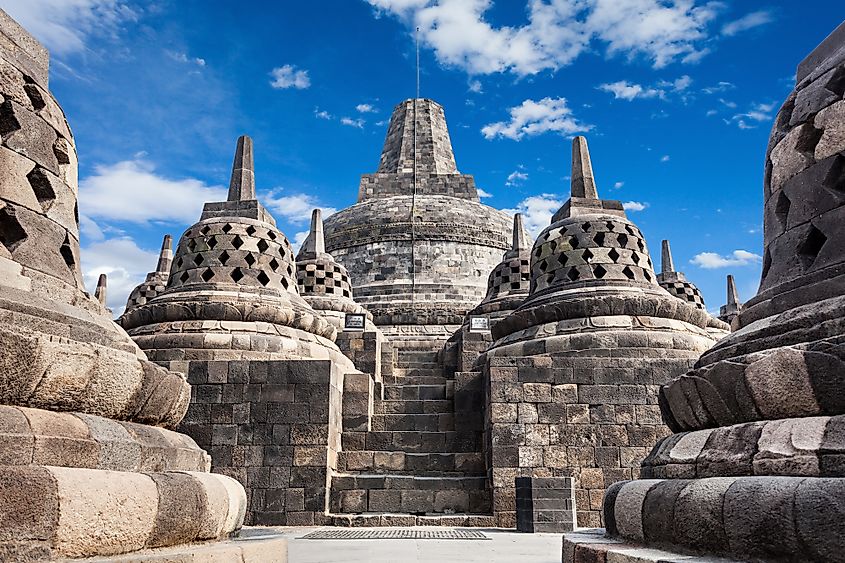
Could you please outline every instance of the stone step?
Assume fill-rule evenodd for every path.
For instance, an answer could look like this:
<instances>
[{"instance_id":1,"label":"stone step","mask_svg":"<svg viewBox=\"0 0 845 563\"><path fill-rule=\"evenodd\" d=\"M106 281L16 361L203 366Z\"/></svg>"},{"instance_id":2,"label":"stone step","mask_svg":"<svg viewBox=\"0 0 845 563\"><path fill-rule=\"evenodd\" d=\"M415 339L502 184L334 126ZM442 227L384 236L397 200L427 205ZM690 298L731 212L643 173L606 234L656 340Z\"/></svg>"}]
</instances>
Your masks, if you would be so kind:
<instances>
[{"instance_id":1,"label":"stone step","mask_svg":"<svg viewBox=\"0 0 845 563\"><path fill-rule=\"evenodd\" d=\"M395 374L383 377L383 384L394 386L401 385L444 385L450 380L442 376L428 376L414 375L410 376L402 374L403 375L399 375Z\"/></svg>"},{"instance_id":2,"label":"stone step","mask_svg":"<svg viewBox=\"0 0 845 563\"><path fill-rule=\"evenodd\" d=\"M375 431L427 431L431 432L440 431L440 432L454 430L454 417L453 413L430 413L424 414L402 413L400 414L377 414L373 416L372 423L372 429Z\"/></svg>"},{"instance_id":3,"label":"stone step","mask_svg":"<svg viewBox=\"0 0 845 563\"><path fill-rule=\"evenodd\" d=\"M343 451L338 453L338 471L344 473L356 473L360 472L382 474L391 474L429 476L464 476L468 474L483 474L485 470L484 456L479 452L453 453L415 453L363 450L365 451Z\"/></svg>"},{"instance_id":4,"label":"stone step","mask_svg":"<svg viewBox=\"0 0 845 563\"><path fill-rule=\"evenodd\" d=\"M401 361L435 362L436 363L438 359L439 350L423 349L401 349L396 350L396 358Z\"/></svg>"},{"instance_id":5,"label":"stone step","mask_svg":"<svg viewBox=\"0 0 845 563\"><path fill-rule=\"evenodd\" d=\"M486 476L442 477L433 477L387 474L336 474L331 479L330 513L404 513L416 515L460 513L489 513L492 504Z\"/></svg>"},{"instance_id":6,"label":"stone step","mask_svg":"<svg viewBox=\"0 0 845 563\"><path fill-rule=\"evenodd\" d=\"M454 408L453 401L448 399L442 400L391 400L377 401L375 405L376 413L383 414L429 414L450 413L454 412Z\"/></svg>"},{"instance_id":7,"label":"stone step","mask_svg":"<svg viewBox=\"0 0 845 563\"><path fill-rule=\"evenodd\" d=\"M376 451L397 451L409 453L464 453L481 451L481 430L463 430L461 431L431 432L415 431L375 431L365 432L343 431L342 436L342 450L349 451L371 450Z\"/></svg>"},{"instance_id":8,"label":"stone step","mask_svg":"<svg viewBox=\"0 0 845 563\"><path fill-rule=\"evenodd\" d=\"M394 367L393 374L396 376L402 376L406 377L413 376L436 376L445 379L445 376L441 367L420 367L400 368Z\"/></svg>"},{"instance_id":9,"label":"stone step","mask_svg":"<svg viewBox=\"0 0 845 563\"><path fill-rule=\"evenodd\" d=\"M450 386L452 391L454 391L454 385L449 386L448 383L434 385L385 385L384 390L384 400L444 400L451 397L447 391Z\"/></svg>"},{"instance_id":10,"label":"stone step","mask_svg":"<svg viewBox=\"0 0 845 563\"><path fill-rule=\"evenodd\" d=\"M496 526L496 519L493 515L473 514L451 514L418 516L405 513L362 513L360 514L331 514L332 526L345 527L400 527L423 526L470 527L491 528Z\"/></svg>"}]
</instances>

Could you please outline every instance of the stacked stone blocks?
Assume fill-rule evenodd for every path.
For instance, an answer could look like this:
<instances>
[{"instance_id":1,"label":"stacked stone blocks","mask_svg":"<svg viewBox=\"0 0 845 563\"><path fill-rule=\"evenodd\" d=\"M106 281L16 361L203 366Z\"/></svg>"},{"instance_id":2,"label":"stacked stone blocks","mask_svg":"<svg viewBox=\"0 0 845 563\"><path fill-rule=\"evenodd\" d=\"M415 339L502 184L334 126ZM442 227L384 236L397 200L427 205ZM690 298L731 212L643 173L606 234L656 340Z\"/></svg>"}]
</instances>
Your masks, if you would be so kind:
<instances>
[{"instance_id":1,"label":"stacked stone blocks","mask_svg":"<svg viewBox=\"0 0 845 563\"><path fill-rule=\"evenodd\" d=\"M558 478L543 478L517 477L516 482L517 530L522 532L535 533L557 533L573 531L575 524L575 504L572 479L568 477Z\"/></svg>"}]
</instances>

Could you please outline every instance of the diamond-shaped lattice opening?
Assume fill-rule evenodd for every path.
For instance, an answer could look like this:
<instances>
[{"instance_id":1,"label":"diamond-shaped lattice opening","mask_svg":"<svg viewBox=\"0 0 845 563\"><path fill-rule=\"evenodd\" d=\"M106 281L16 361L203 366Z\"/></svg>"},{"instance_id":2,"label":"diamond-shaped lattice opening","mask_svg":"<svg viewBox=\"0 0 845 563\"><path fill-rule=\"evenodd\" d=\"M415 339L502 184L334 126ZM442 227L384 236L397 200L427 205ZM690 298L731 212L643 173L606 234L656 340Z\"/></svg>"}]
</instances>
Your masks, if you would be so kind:
<instances>
[{"instance_id":1,"label":"diamond-shaped lattice opening","mask_svg":"<svg viewBox=\"0 0 845 563\"><path fill-rule=\"evenodd\" d=\"M550 241L548 246L549 246L550 251L553 252L556 250L557 246L557 241L555 240L551 240L553 241Z\"/></svg>"},{"instance_id":2,"label":"diamond-shaped lattice opening","mask_svg":"<svg viewBox=\"0 0 845 563\"><path fill-rule=\"evenodd\" d=\"M625 225L625 229L630 235L635 236L637 235L636 230L630 225Z\"/></svg>"},{"instance_id":3,"label":"diamond-shaped lattice opening","mask_svg":"<svg viewBox=\"0 0 845 563\"><path fill-rule=\"evenodd\" d=\"M244 260L251 268L256 262L256 260L254 256L250 253L248 253L244 259Z\"/></svg>"},{"instance_id":4,"label":"diamond-shaped lattice opening","mask_svg":"<svg viewBox=\"0 0 845 563\"><path fill-rule=\"evenodd\" d=\"M71 245L68 234L60 248L60 252L66 264L70 268L74 268L76 265L76 261Z\"/></svg>"},{"instance_id":5,"label":"diamond-shaped lattice opening","mask_svg":"<svg viewBox=\"0 0 845 563\"><path fill-rule=\"evenodd\" d=\"M586 222L582 224L582 230L585 232L589 232L592 226L590 222Z\"/></svg>"},{"instance_id":6,"label":"diamond-shaped lattice opening","mask_svg":"<svg viewBox=\"0 0 845 563\"><path fill-rule=\"evenodd\" d=\"M0 243L11 252L27 238L27 234L17 217L15 210L10 206L5 206L0 209Z\"/></svg>"},{"instance_id":7,"label":"diamond-shaped lattice opening","mask_svg":"<svg viewBox=\"0 0 845 563\"><path fill-rule=\"evenodd\" d=\"M200 229L201 234L206 235L210 230L210 228L207 224Z\"/></svg>"},{"instance_id":8,"label":"diamond-shaped lattice opening","mask_svg":"<svg viewBox=\"0 0 845 563\"><path fill-rule=\"evenodd\" d=\"M567 264L569 257L565 254L559 254L558 253L557 258L558 261L561 266L565 266Z\"/></svg>"},{"instance_id":9,"label":"diamond-shaped lattice opening","mask_svg":"<svg viewBox=\"0 0 845 563\"><path fill-rule=\"evenodd\" d=\"M275 271L279 268L279 264L277 260L274 257L269 263L269 265L273 271Z\"/></svg>"},{"instance_id":10,"label":"diamond-shaped lattice opening","mask_svg":"<svg viewBox=\"0 0 845 563\"><path fill-rule=\"evenodd\" d=\"M247 227L246 232L249 236L253 236L256 233L257 229L253 226L251 225Z\"/></svg>"},{"instance_id":11,"label":"diamond-shaped lattice opening","mask_svg":"<svg viewBox=\"0 0 845 563\"><path fill-rule=\"evenodd\" d=\"M231 231L233 227L229 224L227 222L222 228L222 232L226 234L227 234Z\"/></svg>"},{"instance_id":12,"label":"diamond-shaped lattice opening","mask_svg":"<svg viewBox=\"0 0 845 563\"><path fill-rule=\"evenodd\" d=\"M646 270L643 270L643 275L647 281L651 282L652 280L651 274Z\"/></svg>"},{"instance_id":13,"label":"diamond-shaped lattice opening","mask_svg":"<svg viewBox=\"0 0 845 563\"><path fill-rule=\"evenodd\" d=\"M289 288L289 283L287 279L288 278L282 277L281 282L281 284L285 290Z\"/></svg>"},{"instance_id":14,"label":"diamond-shaped lattice opening","mask_svg":"<svg viewBox=\"0 0 845 563\"><path fill-rule=\"evenodd\" d=\"M546 260L542 260L544 261L539 262L538 267L541 270L539 271L545 272L548 268L548 263Z\"/></svg>"},{"instance_id":15,"label":"diamond-shaped lattice opening","mask_svg":"<svg viewBox=\"0 0 845 563\"><path fill-rule=\"evenodd\" d=\"M293 274L293 269L291 265L288 265L287 270L287 274L290 276L294 275Z\"/></svg>"},{"instance_id":16,"label":"diamond-shaped lattice opening","mask_svg":"<svg viewBox=\"0 0 845 563\"><path fill-rule=\"evenodd\" d=\"M183 259L181 256L176 262L176 264L175 264L177 268L181 268L183 264Z\"/></svg>"},{"instance_id":17,"label":"diamond-shaped lattice opening","mask_svg":"<svg viewBox=\"0 0 845 563\"><path fill-rule=\"evenodd\" d=\"M207 244L210 249L214 249L217 245L218 243L216 237L212 236L207 240Z\"/></svg>"},{"instance_id":18,"label":"diamond-shaped lattice opening","mask_svg":"<svg viewBox=\"0 0 845 563\"><path fill-rule=\"evenodd\" d=\"M189 239L188 243L187 244L188 249L192 252L195 250L197 244L195 239Z\"/></svg>"},{"instance_id":19,"label":"diamond-shaped lattice opening","mask_svg":"<svg viewBox=\"0 0 845 563\"><path fill-rule=\"evenodd\" d=\"M626 266L622 271L623 274L630 280L634 280L636 277L634 272L630 267Z\"/></svg>"},{"instance_id":20,"label":"diamond-shaped lattice opening","mask_svg":"<svg viewBox=\"0 0 845 563\"><path fill-rule=\"evenodd\" d=\"M266 252L269 247L269 245L264 239L260 239L257 245L259 251L262 253Z\"/></svg>"},{"instance_id":21,"label":"diamond-shaped lattice opening","mask_svg":"<svg viewBox=\"0 0 845 563\"><path fill-rule=\"evenodd\" d=\"M798 246L798 254L804 268L807 269L811 267L815 261L822 248L827 241L827 237L817 228L812 224L804 241Z\"/></svg>"},{"instance_id":22,"label":"diamond-shaped lattice opening","mask_svg":"<svg viewBox=\"0 0 845 563\"><path fill-rule=\"evenodd\" d=\"M189 275L187 272L183 272L179 279L183 283L187 282L190 276Z\"/></svg>"},{"instance_id":23,"label":"diamond-shaped lattice opening","mask_svg":"<svg viewBox=\"0 0 845 563\"><path fill-rule=\"evenodd\" d=\"M594 256L592 252L588 249L587 249L583 251L582 256L583 260L588 263L594 258Z\"/></svg>"},{"instance_id":24,"label":"diamond-shaped lattice opening","mask_svg":"<svg viewBox=\"0 0 845 563\"><path fill-rule=\"evenodd\" d=\"M609 258L615 263L617 263L621 255L620 254L615 248L611 248L608 254Z\"/></svg>"},{"instance_id":25,"label":"diamond-shaped lattice opening","mask_svg":"<svg viewBox=\"0 0 845 563\"><path fill-rule=\"evenodd\" d=\"M42 209L45 213L51 208L56 198L56 195L51 182L43 168L37 166L26 176L38 201Z\"/></svg>"},{"instance_id":26,"label":"diamond-shaped lattice opening","mask_svg":"<svg viewBox=\"0 0 845 563\"><path fill-rule=\"evenodd\" d=\"M608 231L613 232L615 228L615 223L611 221L608 221L606 224Z\"/></svg>"},{"instance_id":27,"label":"diamond-shaped lattice opening","mask_svg":"<svg viewBox=\"0 0 845 563\"><path fill-rule=\"evenodd\" d=\"M231 272L230 276L235 282L239 282L244 276L244 275L240 268L236 268Z\"/></svg>"},{"instance_id":28,"label":"diamond-shaped lattice opening","mask_svg":"<svg viewBox=\"0 0 845 563\"><path fill-rule=\"evenodd\" d=\"M600 265L596 265L593 269L594 276L598 279L602 279L607 274L607 270L603 267Z\"/></svg>"},{"instance_id":29,"label":"diamond-shaped lattice opening","mask_svg":"<svg viewBox=\"0 0 845 563\"><path fill-rule=\"evenodd\" d=\"M604 232L597 232L593 238L594 242L599 246L603 246L604 244L605 236L606 236Z\"/></svg>"},{"instance_id":30,"label":"diamond-shaped lattice opening","mask_svg":"<svg viewBox=\"0 0 845 563\"><path fill-rule=\"evenodd\" d=\"M570 245L572 249L578 248L579 244L578 238L576 236L572 236L569 240Z\"/></svg>"},{"instance_id":31,"label":"diamond-shaped lattice opening","mask_svg":"<svg viewBox=\"0 0 845 563\"><path fill-rule=\"evenodd\" d=\"M240 235L236 235L232 241L232 244L235 249L239 249L240 248L244 245L244 241L238 236Z\"/></svg>"},{"instance_id":32,"label":"diamond-shaped lattice opening","mask_svg":"<svg viewBox=\"0 0 845 563\"><path fill-rule=\"evenodd\" d=\"M201 276L204 281L208 282L213 278L215 274L211 268L206 268L208 269L204 270Z\"/></svg>"},{"instance_id":33,"label":"diamond-shaped lattice opening","mask_svg":"<svg viewBox=\"0 0 845 563\"><path fill-rule=\"evenodd\" d=\"M640 259L640 257L638 253L636 252L632 252L632 257L631 255L632 260L635 264L639 265Z\"/></svg>"},{"instance_id":34,"label":"diamond-shaped lattice opening","mask_svg":"<svg viewBox=\"0 0 845 563\"><path fill-rule=\"evenodd\" d=\"M580 278L580 274L577 269L573 267L573 268L568 269L570 270L567 272L567 276L571 281L575 281Z\"/></svg>"},{"instance_id":35,"label":"diamond-shaped lattice opening","mask_svg":"<svg viewBox=\"0 0 845 563\"><path fill-rule=\"evenodd\" d=\"M628 236L625 234L620 234L616 236L619 243L620 247L626 247L628 242Z\"/></svg>"},{"instance_id":36,"label":"diamond-shaped lattice opening","mask_svg":"<svg viewBox=\"0 0 845 563\"><path fill-rule=\"evenodd\" d=\"M270 240L274 240L278 237L277 236L273 230L269 230L268 233L268 238L272 239Z\"/></svg>"},{"instance_id":37,"label":"diamond-shaped lattice opening","mask_svg":"<svg viewBox=\"0 0 845 563\"><path fill-rule=\"evenodd\" d=\"M222 265L226 265L229 259L230 259L230 255L224 250L219 256L219 259Z\"/></svg>"},{"instance_id":38,"label":"diamond-shaped lattice opening","mask_svg":"<svg viewBox=\"0 0 845 563\"><path fill-rule=\"evenodd\" d=\"M261 284L262 286L266 286L269 284L270 280L269 276L263 271L262 271L258 274L257 279Z\"/></svg>"},{"instance_id":39,"label":"diamond-shaped lattice opening","mask_svg":"<svg viewBox=\"0 0 845 563\"><path fill-rule=\"evenodd\" d=\"M791 207L791 201L781 189L777 197L774 210L776 218L781 227L785 227L787 223L788 214Z\"/></svg>"},{"instance_id":40,"label":"diamond-shaped lattice opening","mask_svg":"<svg viewBox=\"0 0 845 563\"><path fill-rule=\"evenodd\" d=\"M643 252L645 251L645 246L644 242L641 238L637 238L636 240L637 242L636 243L640 251Z\"/></svg>"},{"instance_id":41,"label":"diamond-shaped lattice opening","mask_svg":"<svg viewBox=\"0 0 845 563\"><path fill-rule=\"evenodd\" d=\"M200 266L204 261L204 260L201 254L197 254L192 260L196 266Z\"/></svg>"}]
</instances>

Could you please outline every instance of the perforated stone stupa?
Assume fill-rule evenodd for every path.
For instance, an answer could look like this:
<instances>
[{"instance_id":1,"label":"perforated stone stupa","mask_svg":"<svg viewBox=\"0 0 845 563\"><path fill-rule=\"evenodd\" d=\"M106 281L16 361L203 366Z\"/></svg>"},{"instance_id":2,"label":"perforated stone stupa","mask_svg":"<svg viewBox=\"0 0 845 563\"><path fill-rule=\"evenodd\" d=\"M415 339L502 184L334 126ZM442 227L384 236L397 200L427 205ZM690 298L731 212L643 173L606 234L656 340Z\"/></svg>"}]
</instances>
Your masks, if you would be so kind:
<instances>
[{"instance_id":1,"label":"perforated stone stupa","mask_svg":"<svg viewBox=\"0 0 845 563\"><path fill-rule=\"evenodd\" d=\"M101 279L99 301L84 290L79 264L76 148L64 114L48 89L49 53L0 9L0 291L0 516L0 561L27 561L104 556L120 562L119 554L221 538L241 527L246 506L245 490L232 478L209 473L209 456L187 436L173 431L188 407L190 388L183 375L151 363L104 309L105 281ZM148 552L132 560L143 561L157 554ZM239 558L241 550L217 552ZM190 558L191 547L180 554Z\"/></svg>"},{"instance_id":2,"label":"perforated stone stupa","mask_svg":"<svg viewBox=\"0 0 845 563\"><path fill-rule=\"evenodd\" d=\"M486 296L488 273L499 263L502 253L510 247L511 219L506 214L480 203L473 176L458 173L442 107L430 99L415 99L402 102L394 108L377 173L361 176L358 203L327 218L325 222L326 248L349 272L356 301L372 313L376 324L388 334L405 335L410 338L433 336L444 340L462 324L465 314Z\"/></svg>"},{"instance_id":3,"label":"perforated stone stupa","mask_svg":"<svg viewBox=\"0 0 845 563\"><path fill-rule=\"evenodd\" d=\"M155 270L147 274L145 280L135 288L129 295L124 312L144 304L165 290L169 276L173 259L172 246L172 239L171 235L165 235L163 240L158 262Z\"/></svg>"},{"instance_id":4,"label":"perforated stone stupa","mask_svg":"<svg viewBox=\"0 0 845 563\"><path fill-rule=\"evenodd\" d=\"M688 369L715 340L706 331L710 316L703 310L671 295L658 285L644 237L637 227L626 218L621 202L599 199L585 138L577 136L573 142L571 197L553 217L550 225L538 236L531 253L530 294L513 313L493 326L494 345L480 358L485 380L489 381L488 430L490 436L494 509L500 525L509 525L514 514L514 477L574 476L578 525L593 527L601 524L601 497L606 485L638 474L639 462L667 431L662 427L657 402L658 386Z\"/></svg>"},{"instance_id":5,"label":"perforated stone stupa","mask_svg":"<svg viewBox=\"0 0 845 563\"><path fill-rule=\"evenodd\" d=\"M642 464L642 479L618 483L609 488L603 502L608 536L637 544L667 548L675 552L727 557L740 561L845 561L845 348L845 207L843 203L845 152L845 27L843 23L797 67L796 86L777 114L766 155L764 185L764 263L759 293L746 303L733 323L735 330L703 355L694 368L660 388L661 413L673 434L660 442ZM589 538L573 538L564 548L565 561L593 561L612 552L631 552L630 545L589 546ZM663 553L660 559L673 560L673 554Z\"/></svg>"}]
</instances>

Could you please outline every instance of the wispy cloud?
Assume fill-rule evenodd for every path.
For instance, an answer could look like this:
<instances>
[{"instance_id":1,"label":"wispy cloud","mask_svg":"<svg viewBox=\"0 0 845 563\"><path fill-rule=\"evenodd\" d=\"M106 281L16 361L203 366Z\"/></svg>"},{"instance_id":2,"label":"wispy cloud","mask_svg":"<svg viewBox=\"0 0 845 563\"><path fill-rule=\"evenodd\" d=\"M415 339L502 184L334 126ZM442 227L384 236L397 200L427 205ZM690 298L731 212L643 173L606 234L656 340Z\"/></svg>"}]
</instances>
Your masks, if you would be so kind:
<instances>
[{"instance_id":1,"label":"wispy cloud","mask_svg":"<svg viewBox=\"0 0 845 563\"><path fill-rule=\"evenodd\" d=\"M671 93L682 93L686 91L692 83L692 79L689 75L684 75L672 81L663 80L652 86L648 86L635 83L625 80L609 83L603 83L597 87L598 90L614 94L614 99L622 99L627 101L631 101L635 99L646 99L655 98L666 99L667 95Z\"/></svg>"},{"instance_id":2,"label":"wispy cloud","mask_svg":"<svg viewBox=\"0 0 845 563\"><path fill-rule=\"evenodd\" d=\"M773 117L772 113L776 106L776 103L754 103L747 112L735 114L729 119L723 120L728 124L734 124L741 129L754 129L759 124L771 121Z\"/></svg>"},{"instance_id":3,"label":"wispy cloud","mask_svg":"<svg viewBox=\"0 0 845 563\"><path fill-rule=\"evenodd\" d=\"M501 210L510 214L522 213L525 227L534 237L543 229L549 225L553 214L563 205L563 201L555 194L541 194L528 197L519 202L515 208Z\"/></svg>"},{"instance_id":4,"label":"wispy cloud","mask_svg":"<svg viewBox=\"0 0 845 563\"><path fill-rule=\"evenodd\" d=\"M285 65L273 69L270 74L272 78L271 82L271 86L276 89L286 89L290 88L301 89L305 89L311 86L310 78L307 70L298 69L292 65Z\"/></svg>"},{"instance_id":5,"label":"wispy cloud","mask_svg":"<svg viewBox=\"0 0 845 563\"><path fill-rule=\"evenodd\" d=\"M363 129L365 123L365 119L359 118L355 119L347 117L342 117L340 120L341 124L352 127Z\"/></svg>"},{"instance_id":6,"label":"wispy cloud","mask_svg":"<svg viewBox=\"0 0 845 563\"><path fill-rule=\"evenodd\" d=\"M96 241L82 248L80 254L84 281L87 289L92 292L96 285L100 274L107 274L107 305L117 317L123 312L128 295L145 277L146 273L155 269L158 256L157 251L141 249L130 236L119 237Z\"/></svg>"},{"instance_id":7,"label":"wispy cloud","mask_svg":"<svg viewBox=\"0 0 845 563\"><path fill-rule=\"evenodd\" d=\"M317 208L321 208L323 219L335 213L337 209L330 207L324 206L318 198L310 194L298 193L287 195L280 189L276 189L268 194L263 199L267 208L277 215L294 225L306 224L310 219L312 211Z\"/></svg>"},{"instance_id":8,"label":"wispy cloud","mask_svg":"<svg viewBox=\"0 0 845 563\"><path fill-rule=\"evenodd\" d=\"M722 34L726 36L733 36L745 31L770 23L775 20L772 13L766 10L762 10L749 13L738 19L725 24L722 28Z\"/></svg>"},{"instance_id":9,"label":"wispy cloud","mask_svg":"<svg viewBox=\"0 0 845 563\"><path fill-rule=\"evenodd\" d=\"M205 67L206 63L205 59L197 57L190 57L187 53L179 51L166 51L167 55L173 60L179 62L188 64L189 63L201 67Z\"/></svg>"},{"instance_id":10,"label":"wispy cloud","mask_svg":"<svg viewBox=\"0 0 845 563\"><path fill-rule=\"evenodd\" d=\"M374 108L371 104L362 103L357 105L355 109L360 113L377 113L378 110Z\"/></svg>"},{"instance_id":11,"label":"wispy cloud","mask_svg":"<svg viewBox=\"0 0 845 563\"><path fill-rule=\"evenodd\" d=\"M624 182L622 181L618 181L613 184L613 188L616 189L620 189L624 186Z\"/></svg>"},{"instance_id":12,"label":"wispy cloud","mask_svg":"<svg viewBox=\"0 0 845 563\"><path fill-rule=\"evenodd\" d=\"M333 117L329 112L324 110L320 110L317 106L314 111L314 115L319 119L327 120L331 120Z\"/></svg>"},{"instance_id":13,"label":"wispy cloud","mask_svg":"<svg viewBox=\"0 0 845 563\"><path fill-rule=\"evenodd\" d=\"M518 185L528 179L528 174L524 172L524 168L521 164L518 169L509 174L505 183L507 187L508 186L513 186Z\"/></svg>"},{"instance_id":14,"label":"wispy cloud","mask_svg":"<svg viewBox=\"0 0 845 563\"><path fill-rule=\"evenodd\" d=\"M493 197L493 194L490 193L480 188L477 188L477 191L479 198L483 198L481 199Z\"/></svg>"},{"instance_id":15,"label":"wispy cloud","mask_svg":"<svg viewBox=\"0 0 845 563\"><path fill-rule=\"evenodd\" d=\"M670 156L668 155L663 155L660 160L660 162L665 163L670 161Z\"/></svg>"},{"instance_id":16,"label":"wispy cloud","mask_svg":"<svg viewBox=\"0 0 845 563\"><path fill-rule=\"evenodd\" d=\"M519 141L525 136L534 136L549 132L558 133L566 136L591 130L594 126L578 121L564 98L551 98L547 97L538 101L526 100L521 104L509 109L510 120L492 123L484 126L481 131L485 138L492 139L503 137Z\"/></svg>"},{"instance_id":17,"label":"wispy cloud","mask_svg":"<svg viewBox=\"0 0 845 563\"><path fill-rule=\"evenodd\" d=\"M629 201L627 202L623 202L623 209L627 211L635 212L642 211L649 207L649 203L645 202Z\"/></svg>"},{"instance_id":18,"label":"wispy cloud","mask_svg":"<svg viewBox=\"0 0 845 563\"><path fill-rule=\"evenodd\" d=\"M690 263L705 269L716 269L730 267L746 266L756 264L762 262L762 257L756 254L743 250L739 249L726 256L713 252L703 252L696 255L690 260Z\"/></svg>"}]
</instances>

